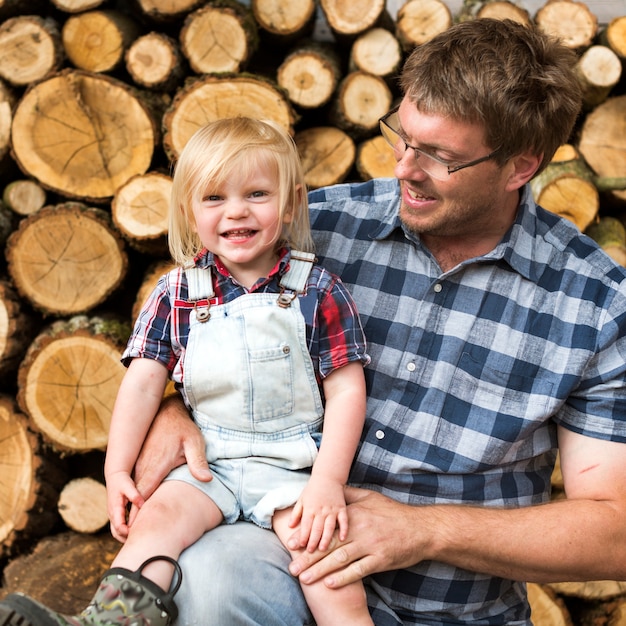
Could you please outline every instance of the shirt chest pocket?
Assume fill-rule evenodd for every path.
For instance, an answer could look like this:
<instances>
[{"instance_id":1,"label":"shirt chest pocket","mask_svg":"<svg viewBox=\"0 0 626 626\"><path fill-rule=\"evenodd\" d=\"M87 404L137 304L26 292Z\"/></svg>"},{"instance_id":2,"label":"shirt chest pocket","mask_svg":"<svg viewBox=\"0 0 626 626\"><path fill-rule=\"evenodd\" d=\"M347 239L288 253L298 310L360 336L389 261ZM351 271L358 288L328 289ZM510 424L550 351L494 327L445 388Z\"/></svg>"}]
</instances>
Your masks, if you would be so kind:
<instances>
[{"instance_id":1,"label":"shirt chest pocket","mask_svg":"<svg viewBox=\"0 0 626 626\"><path fill-rule=\"evenodd\" d=\"M516 374L506 374L500 370L487 368L468 352L464 351L450 380L435 436L437 454L443 463L444 471L463 472L485 471L496 465L509 464L533 457L553 447L553 428L547 428L553 404L553 381Z\"/></svg>"}]
</instances>

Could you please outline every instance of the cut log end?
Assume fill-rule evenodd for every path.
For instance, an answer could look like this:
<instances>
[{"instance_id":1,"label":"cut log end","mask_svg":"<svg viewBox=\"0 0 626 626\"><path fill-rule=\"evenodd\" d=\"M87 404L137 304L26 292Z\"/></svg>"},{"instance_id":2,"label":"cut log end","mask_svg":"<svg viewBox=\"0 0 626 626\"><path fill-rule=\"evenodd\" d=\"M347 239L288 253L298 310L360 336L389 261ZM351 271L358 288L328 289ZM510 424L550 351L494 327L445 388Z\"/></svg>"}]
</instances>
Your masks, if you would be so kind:
<instances>
[{"instance_id":1,"label":"cut log end","mask_svg":"<svg viewBox=\"0 0 626 626\"><path fill-rule=\"evenodd\" d=\"M66 71L31 87L18 104L13 121L13 150L17 162L24 173L33 177L46 187L70 197L98 200L112 196L117 188L135 174L146 172L151 162L157 137L157 127L147 108L128 85L108 77L77 71ZM73 120L69 126L66 120Z\"/></svg>"},{"instance_id":2,"label":"cut log end","mask_svg":"<svg viewBox=\"0 0 626 626\"><path fill-rule=\"evenodd\" d=\"M72 530L82 533L95 533L103 529L108 522L106 487L100 481L87 477L73 479L67 483L61 491L58 502L58 508L60 515L67 526Z\"/></svg>"},{"instance_id":3,"label":"cut log end","mask_svg":"<svg viewBox=\"0 0 626 626\"><path fill-rule=\"evenodd\" d=\"M55 315L69 315L88 311L104 301L121 283L126 274L128 261L121 237L108 223L104 212L88 208L78 203L68 203L52 207L46 207L21 221L19 229L12 233L7 244L7 258L9 262L9 272L20 294L28 299L36 309Z\"/></svg>"},{"instance_id":4,"label":"cut log end","mask_svg":"<svg viewBox=\"0 0 626 626\"><path fill-rule=\"evenodd\" d=\"M130 330L127 325L115 321L78 316L69 320L59 320L43 330L31 344L18 372L18 390L17 401L24 412L29 415L33 428L40 432L49 445L60 453L78 453L104 449L107 442L111 413L125 370L119 359Z\"/></svg>"}]
</instances>

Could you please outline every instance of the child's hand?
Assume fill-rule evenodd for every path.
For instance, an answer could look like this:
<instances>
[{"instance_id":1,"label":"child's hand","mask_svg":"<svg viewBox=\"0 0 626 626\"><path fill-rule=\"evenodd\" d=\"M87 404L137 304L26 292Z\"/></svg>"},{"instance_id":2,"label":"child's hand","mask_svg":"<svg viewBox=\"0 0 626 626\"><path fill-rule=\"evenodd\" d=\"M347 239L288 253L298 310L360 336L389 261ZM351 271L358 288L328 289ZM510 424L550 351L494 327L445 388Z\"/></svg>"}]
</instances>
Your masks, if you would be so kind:
<instances>
[{"instance_id":1,"label":"child's hand","mask_svg":"<svg viewBox=\"0 0 626 626\"><path fill-rule=\"evenodd\" d=\"M345 540L348 528L348 520L343 485L339 483L319 480L312 477L293 509L290 519L289 526L294 527L300 523L299 537L301 546L311 552L317 549L326 550L329 546L334 533L338 525L340 540Z\"/></svg>"},{"instance_id":2,"label":"child's hand","mask_svg":"<svg viewBox=\"0 0 626 626\"><path fill-rule=\"evenodd\" d=\"M127 508L129 503L132 504L134 509L139 508L144 504L144 499L137 489L134 482L128 473L120 471L107 476L106 481L107 487L108 514L110 519L111 533L119 542L125 542L129 532L130 524L127 520Z\"/></svg>"}]
</instances>

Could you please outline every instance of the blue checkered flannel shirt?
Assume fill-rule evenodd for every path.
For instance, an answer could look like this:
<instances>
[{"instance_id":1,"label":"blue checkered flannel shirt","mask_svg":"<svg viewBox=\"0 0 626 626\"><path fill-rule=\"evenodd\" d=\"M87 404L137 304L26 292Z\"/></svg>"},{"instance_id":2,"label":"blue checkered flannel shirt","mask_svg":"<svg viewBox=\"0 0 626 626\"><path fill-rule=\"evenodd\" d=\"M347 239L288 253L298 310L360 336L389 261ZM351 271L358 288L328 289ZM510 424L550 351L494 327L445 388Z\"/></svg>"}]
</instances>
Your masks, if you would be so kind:
<instances>
[{"instance_id":1,"label":"blue checkered flannel shirt","mask_svg":"<svg viewBox=\"0 0 626 626\"><path fill-rule=\"evenodd\" d=\"M499 245L490 254L465 262L444 274L416 236L404 230L398 219L399 185L393 178L316 189L309 194L312 224L320 263L340 276L352 293L360 313L372 361L366 369L369 398L366 425L350 481L408 504L457 503L491 507L521 507L549 501L551 476L556 454L556 425L596 438L626 442L626 272L569 222L536 206L528 186L523 189L517 219ZM377 626L427 624L530 624L524 584L460 569L438 562L422 562L411 568L374 575L370 582L379 597L371 608Z\"/></svg>"}]
</instances>

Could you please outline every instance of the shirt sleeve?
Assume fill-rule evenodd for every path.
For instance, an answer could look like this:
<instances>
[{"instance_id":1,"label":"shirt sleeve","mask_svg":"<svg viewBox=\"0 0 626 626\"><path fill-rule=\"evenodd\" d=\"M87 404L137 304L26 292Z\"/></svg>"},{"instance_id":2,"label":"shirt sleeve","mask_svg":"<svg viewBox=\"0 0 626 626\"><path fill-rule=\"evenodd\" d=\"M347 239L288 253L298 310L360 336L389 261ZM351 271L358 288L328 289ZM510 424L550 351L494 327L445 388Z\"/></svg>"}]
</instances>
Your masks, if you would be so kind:
<instances>
[{"instance_id":1,"label":"shirt sleeve","mask_svg":"<svg viewBox=\"0 0 626 626\"><path fill-rule=\"evenodd\" d=\"M355 303L346 287L337 276L324 272L328 281L327 288L320 291L320 300L317 313L319 369L320 378L325 378L336 369L354 361L359 361L365 366L371 361L367 352L366 340Z\"/></svg>"},{"instance_id":2,"label":"shirt sleeve","mask_svg":"<svg viewBox=\"0 0 626 626\"><path fill-rule=\"evenodd\" d=\"M174 352L172 333L172 302L170 282L172 277L172 273L161 277L155 288L148 297L141 310L135 323L134 328L121 359L122 363L127 366L133 358L147 358L155 360L163 364L172 373L177 361L177 356Z\"/></svg>"}]
</instances>

